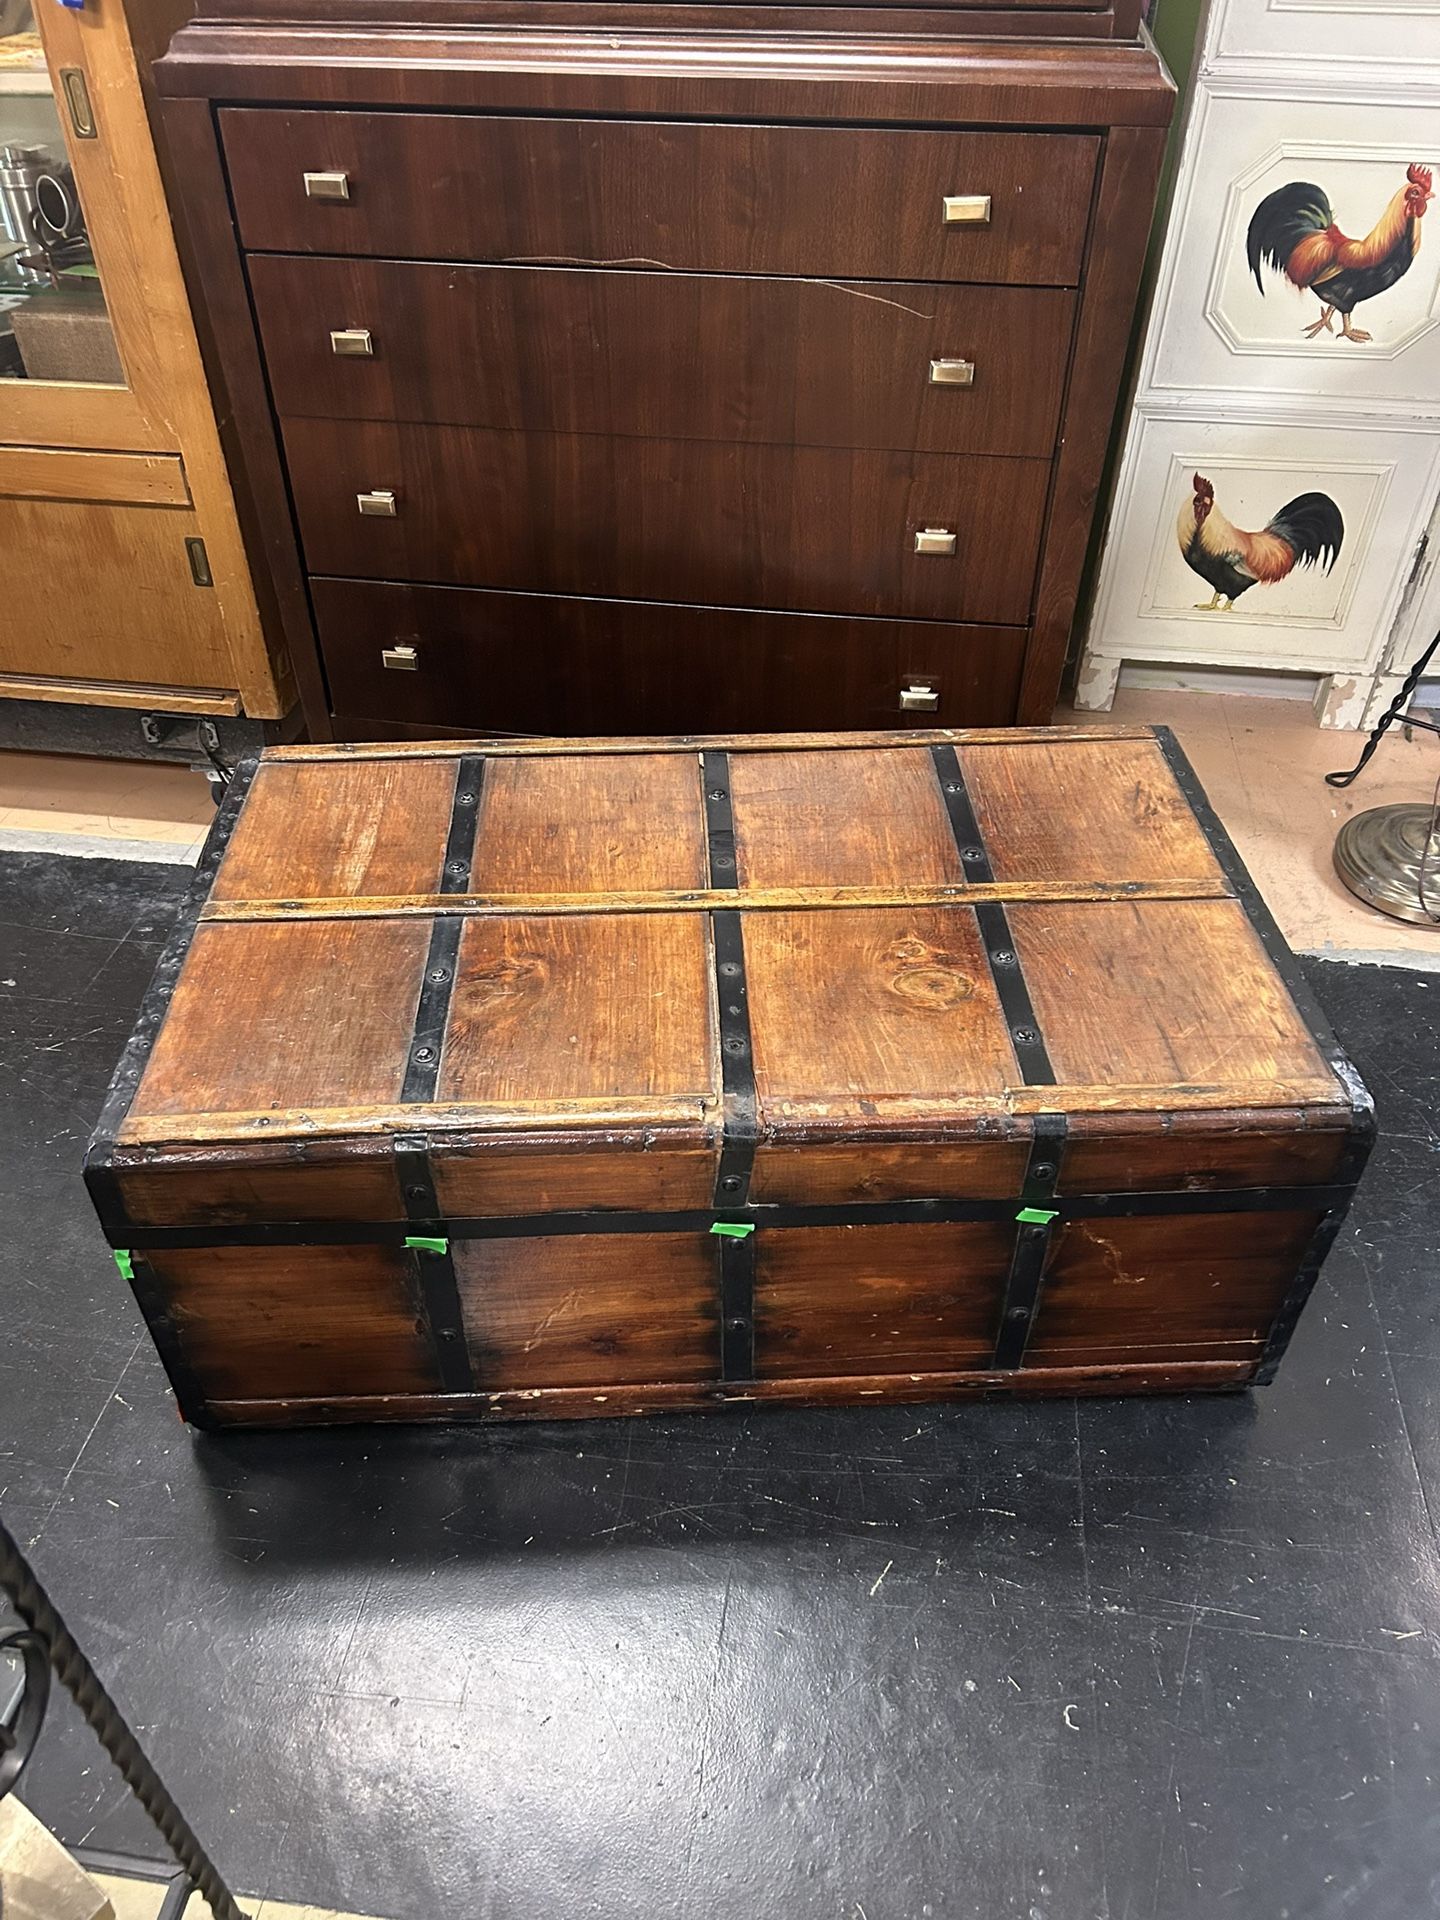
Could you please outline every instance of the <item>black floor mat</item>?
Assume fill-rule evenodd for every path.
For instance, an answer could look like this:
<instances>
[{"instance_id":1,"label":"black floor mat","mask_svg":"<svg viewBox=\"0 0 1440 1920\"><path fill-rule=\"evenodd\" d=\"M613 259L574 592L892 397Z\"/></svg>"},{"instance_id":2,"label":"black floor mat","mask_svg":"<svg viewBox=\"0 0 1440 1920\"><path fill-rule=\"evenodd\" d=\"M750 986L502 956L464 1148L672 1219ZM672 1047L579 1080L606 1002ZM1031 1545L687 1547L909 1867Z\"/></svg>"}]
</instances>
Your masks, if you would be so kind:
<instances>
[{"instance_id":1,"label":"black floor mat","mask_svg":"<svg viewBox=\"0 0 1440 1920\"><path fill-rule=\"evenodd\" d=\"M1307 961L1306 971L1378 1099L1382 1142L1275 1388L1217 1399L760 1412L565 1426L196 1437L180 1426L139 1318L96 1230L79 1176L79 1155L186 870L0 855L0 1207L7 1251L0 1283L0 1508L236 1885L414 1920L662 1915L809 1920L1212 1920L1219 1914L1415 1920L1440 1905L1440 1454L1440 1037L1440 975ZM72 1842L154 1851L154 1841L74 1714L58 1703L26 1784L30 1802Z\"/></svg>"}]
</instances>

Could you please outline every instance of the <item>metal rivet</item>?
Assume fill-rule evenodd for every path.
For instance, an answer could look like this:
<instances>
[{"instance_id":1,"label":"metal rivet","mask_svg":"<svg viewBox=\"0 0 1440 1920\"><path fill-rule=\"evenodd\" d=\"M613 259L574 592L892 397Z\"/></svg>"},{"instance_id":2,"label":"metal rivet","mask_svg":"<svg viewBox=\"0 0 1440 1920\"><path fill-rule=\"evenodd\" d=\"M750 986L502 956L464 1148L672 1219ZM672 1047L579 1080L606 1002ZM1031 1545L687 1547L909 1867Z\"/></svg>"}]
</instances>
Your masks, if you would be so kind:
<instances>
[{"instance_id":1,"label":"metal rivet","mask_svg":"<svg viewBox=\"0 0 1440 1920\"><path fill-rule=\"evenodd\" d=\"M418 1048L414 1051L413 1058L417 1063L429 1063L437 1058L436 1048L426 1046Z\"/></svg>"},{"instance_id":2,"label":"metal rivet","mask_svg":"<svg viewBox=\"0 0 1440 1920\"><path fill-rule=\"evenodd\" d=\"M1038 1040L1038 1035L1035 1030L1027 1027L1014 1028L1014 1040L1023 1045L1035 1044Z\"/></svg>"},{"instance_id":3,"label":"metal rivet","mask_svg":"<svg viewBox=\"0 0 1440 1920\"><path fill-rule=\"evenodd\" d=\"M733 1330L741 1330L747 1327L749 1323L744 1316L732 1316L726 1320L726 1326Z\"/></svg>"},{"instance_id":4,"label":"metal rivet","mask_svg":"<svg viewBox=\"0 0 1440 1920\"><path fill-rule=\"evenodd\" d=\"M727 869L735 865L734 856L727 853L717 851L712 853L712 863L716 868Z\"/></svg>"},{"instance_id":5,"label":"metal rivet","mask_svg":"<svg viewBox=\"0 0 1440 1920\"><path fill-rule=\"evenodd\" d=\"M1039 1163L1031 1170L1037 1179L1048 1179L1054 1175L1055 1169L1054 1165L1049 1163Z\"/></svg>"},{"instance_id":6,"label":"metal rivet","mask_svg":"<svg viewBox=\"0 0 1440 1920\"><path fill-rule=\"evenodd\" d=\"M465 877L468 872L468 866L466 862L457 860L447 863L446 872L454 877Z\"/></svg>"},{"instance_id":7,"label":"metal rivet","mask_svg":"<svg viewBox=\"0 0 1440 1920\"><path fill-rule=\"evenodd\" d=\"M740 1176L734 1175L723 1176L721 1183L722 1190L729 1192L738 1190L742 1184Z\"/></svg>"},{"instance_id":8,"label":"metal rivet","mask_svg":"<svg viewBox=\"0 0 1440 1920\"><path fill-rule=\"evenodd\" d=\"M726 790L722 788L711 789L708 796L711 801L718 802L723 802L727 800L729 796Z\"/></svg>"},{"instance_id":9,"label":"metal rivet","mask_svg":"<svg viewBox=\"0 0 1440 1920\"><path fill-rule=\"evenodd\" d=\"M732 1054L744 1053L747 1049L745 1041L737 1037L729 1037L724 1040L723 1045L724 1050Z\"/></svg>"},{"instance_id":10,"label":"metal rivet","mask_svg":"<svg viewBox=\"0 0 1440 1920\"><path fill-rule=\"evenodd\" d=\"M423 1199L427 1197L426 1189L422 1186L410 1186L405 1189L406 1197L413 1199Z\"/></svg>"},{"instance_id":11,"label":"metal rivet","mask_svg":"<svg viewBox=\"0 0 1440 1920\"><path fill-rule=\"evenodd\" d=\"M475 804L478 795L473 791L467 791L456 794L456 804L466 806Z\"/></svg>"},{"instance_id":12,"label":"metal rivet","mask_svg":"<svg viewBox=\"0 0 1440 1920\"><path fill-rule=\"evenodd\" d=\"M983 849L976 847L966 847L961 850L961 856L964 861L974 863L983 861L985 857Z\"/></svg>"},{"instance_id":13,"label":"metal rivet","mask_svg":"<svg viewBox=\"0 0 1440 1920\"><path fill-rule=\"evenodd\" d=\"M741 970L738 962L728 960L721 963L719 971L723 975L730 977L738 975Z\"/></svg>"},{"instance_id":14,"label":"metal rivet","mask_svg":"<svg viewBox=\"0 0 1440 1920\"><path fill-rule=\"evenodd\" d=\"M1004 966L1014 963L1016 957L1014 951L1007 949L992 951L991 958L994 963Z\"/></svg>"},{"instance_id":15,"label":"metal rivet","mask_svg":"<svg viewBox=\"0 0 1440 1920\"><path fill-rule=\"evenodd\" d=\"M451 978L451 971L444 967L436 967L428 971L427 977L432 983L443 984Z\"/></svg>"},{"instance_id":16,"label":"metal rivet","mask_svg":"<svg viewBox=\"0 0 1440 1920\"><path fill-rule=\"evenodd\" d=\"M955 794L963 793L964 789L961 782L952 780L943 782L943 789L946 793Z\"/></svg>"},{"instance_id":17,"label":"metal rivet","mask_svg":"<svg viewBox=\"0 0 1440 1920\"><path fill-rule=\"evenodd\" d=\"M1012 1322L1019 1323L1029 1318L1028 1309L1021 1306L1010 1310L1007 1317Z\"/></svg>"}]
</instances>

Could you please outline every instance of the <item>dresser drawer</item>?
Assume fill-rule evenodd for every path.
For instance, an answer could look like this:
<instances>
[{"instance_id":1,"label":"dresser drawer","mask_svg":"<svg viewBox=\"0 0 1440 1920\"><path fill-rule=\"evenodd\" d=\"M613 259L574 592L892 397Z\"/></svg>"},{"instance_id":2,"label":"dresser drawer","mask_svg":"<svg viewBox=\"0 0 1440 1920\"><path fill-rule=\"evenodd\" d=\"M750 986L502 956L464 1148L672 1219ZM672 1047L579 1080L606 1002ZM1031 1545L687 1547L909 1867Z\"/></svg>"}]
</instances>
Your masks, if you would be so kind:
<instances>
[{"instance_id":1,"label":"dresser drawer","mask_svg":"<svg viewBox=\"0 0 1440 1920\"><path fill-rule=\"evenodd\" d=\"M312 590L334 710L352 720L445 729L570 734L786 730L805 717L823 729L926 725L1001 725L1012 717L1025 641L1025 630L615 602L315 578ZM924 705L925 688L933 688L937 705ZM905 687L916 704L899 706Z\"/></svg>"},{"instance_id":2,"label":"dresser drawer","mask_svg":"<svg viewBox=\"0 0 1440 1920\"><path fill-rule=\"evenodd\" d=\"M283 424L302 536L312 573L745 607L1020 623L1027 619L1050 468L1048 461L632 439L288 418ZM952 531L953 553L917 552L917 536L927 527ZM393 518L358 510L362 494L371 508L393 506Z\"/></svg>"},{"instance_id":3,"label":"dresser drawer","mask_svg":"<svg viewBox=\"0 0 1440 1920\"><path fill-rule=\"evenodd\" d=\"M285 414L463 424L551 432L1048 455L1055 441L1075 296L1056 289L830 282L255 256L249 266L276 407Z\"/></svg>"},{"instance_id":4,"label":"dresser drawer","mask_svg":"<svg viewBox=\"0 0 1440 1920\"><path fill-rule=\"evenodd\" d=\"M1077 282L1084 247L1098 143L1089 135L494 118L472 115L229 108L219 116L242 241L248 249L529 263L641 265L726 273L1063 285ZM307 197L305 174L343 176L344 200ZM946 199L960 199L975 218L946 222Z\"/></svg>"}]
</instances>

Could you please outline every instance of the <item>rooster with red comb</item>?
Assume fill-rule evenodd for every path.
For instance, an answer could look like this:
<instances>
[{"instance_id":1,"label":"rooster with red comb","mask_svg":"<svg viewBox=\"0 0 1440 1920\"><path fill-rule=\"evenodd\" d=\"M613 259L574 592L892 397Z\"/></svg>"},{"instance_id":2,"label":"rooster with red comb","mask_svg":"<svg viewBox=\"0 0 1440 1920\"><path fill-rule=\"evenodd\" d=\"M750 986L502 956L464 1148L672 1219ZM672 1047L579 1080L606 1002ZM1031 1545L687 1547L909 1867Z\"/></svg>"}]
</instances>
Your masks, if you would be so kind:
<instances>
[{"instance_id":1,"label":"rooster with red comb","mask_svg":"<svg viewBox=\"0 0 1440 1920\"><path fill-rule=\"evenodd\" d=\"M1337 227L1328 197L1320 186L1294 181L1269 194L1255 210L1247 234L1247 259L1263 296L1262 263L1270 265L1298 289L1313 291L1322 304L1320 318L1303 330L1308 338L1334 333L1332 321L1339 314L1341 338L1357 343L1370 342L1372 335L1351 325L1354 306L1387 290L1407 273L1419 250L1423 214L1433 196L1431 169L1414 162L1407 169L1406 183L1395 193L1371 232L1362 240L1350 240Z\"/></svg>"}]
</instances>

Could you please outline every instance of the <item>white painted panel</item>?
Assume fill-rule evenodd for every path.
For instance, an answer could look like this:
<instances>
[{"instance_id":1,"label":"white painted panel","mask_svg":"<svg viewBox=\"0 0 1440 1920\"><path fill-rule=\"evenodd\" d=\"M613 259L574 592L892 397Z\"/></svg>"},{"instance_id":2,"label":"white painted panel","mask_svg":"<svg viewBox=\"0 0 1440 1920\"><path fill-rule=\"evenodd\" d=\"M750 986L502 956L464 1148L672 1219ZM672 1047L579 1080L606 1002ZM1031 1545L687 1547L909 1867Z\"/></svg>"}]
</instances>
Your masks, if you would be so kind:
<instances>
[{"instance_id":1,"label":"white painted panel","mask_svg":"<svg viewBox=\"0 0 1440 1920\"><path fill-rule=\"evenodd\" d=\"M1409 60L1440 62L1440 4L1435 0L1215 0L1206 40L1214 54L1227 58L1332 58L1346 61L1348 69ZM1337 92L1343 87L1345 75L1335 75Z\"/></svg>"},{"instance_id":2,"label":"white painted panel","mask_svg":"<svg viewBox=\"0 0 1440 1920\"><path fill-rule=\"evenodd\" d=\"M1440 480L1440 446L1430 438L1378 427L1330 427L1175 417L1136 415L1101 571L1101 586L1088 637L1091 652L1111 658L1173 660L1287 670L1362 671L1376 663L1386 639ZM1297 564L1274 583L1257 583L1240 593L1231 611L1203 609L1215 587L1191 570L1181 553L1176 523L1184 510L1192 523L1196 473L1211 483L1216 510L1244 535L1261 535L1295 497L1317 491L1332 501L1344 525L1340 550L1332 566Z\"/></svg>"},{"instance_id":3,"label":"white painted panel","mask_svg":"<svg viewBox=\"0 0 1440 1920\"><path fill-rule=\"evenodd\" d=\"M1409 267L1390 285L1354 302L1349 326L1372 336L1367 342L1343 338L1341 315L1331 314L1330 330L1306 335L1325 311L1318 290L1299 287L1265 258L1252 270L1247 242L1251 226L1292 258L1274 196L1302 186L1316 187L1343 237L1366 243L1398 196L1440 184L1440 111L1434 104L1383 107L1213 91L1201 84L1187 142L1186 182L1175 207L1141 381L1157 395L1213 393L1245 400L1382 401L1440 419L1440 200L1435 200L1387 246L1375 245L1383 257L1418 242ZM1378 278L1375 269L1344 275L1358 288Z\"/></svg>"}]
</instances>

